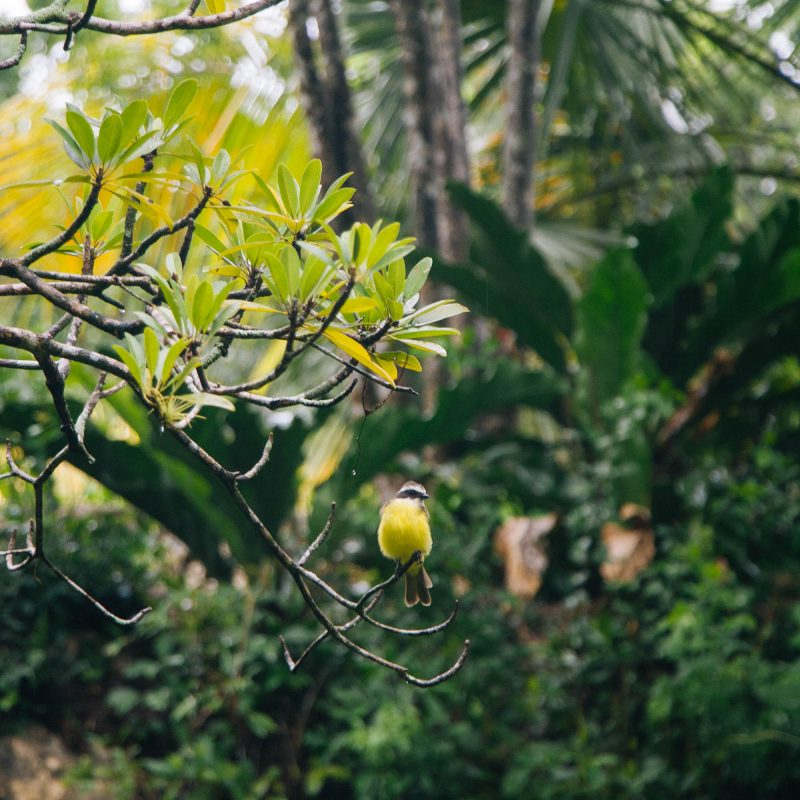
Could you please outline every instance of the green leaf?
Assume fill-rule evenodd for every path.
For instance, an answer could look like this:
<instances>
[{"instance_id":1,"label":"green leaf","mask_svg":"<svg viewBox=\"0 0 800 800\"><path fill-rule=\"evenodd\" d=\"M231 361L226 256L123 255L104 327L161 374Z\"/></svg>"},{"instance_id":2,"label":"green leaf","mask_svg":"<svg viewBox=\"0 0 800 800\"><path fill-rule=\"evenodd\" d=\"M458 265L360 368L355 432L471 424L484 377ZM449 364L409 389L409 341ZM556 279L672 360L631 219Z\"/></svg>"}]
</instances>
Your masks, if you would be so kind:
<instances>
[{"instance_id":1,"label":"green leaf","mask_svg":"<svg viewBox=\"0 0 800 800\"><path fill-rule=\"evenodd\" d=\"M314 159L309 162L304 171L300 184L299 207L299 215L306 216L312 208L320 190L320 182L322 171L322 165L320 159Z\"/></svg>"},{"instance_id":2,"label":"green leaf","mask_svg":"<svg viewBox=\"0 0 800 800\"><path fill-rule=\"evenodd\" d=\"M391 224L376 234L374 240L371 244L367 266L370 267L374 266L387 252L396 239L400 229L400 224L396 222Z\"/></svg>"},{"instance_id":3,"label":"green leaf","mask_svg":"<svg viewBox=\"0 0 800 800\"><path fill-rule=\"evenodd\" d=\"M229 282L218 291L214 295L209 308L204 326L205 329L213 322L221 310L223 305L231 291L235 288L235 282ZM234 312L240 307L240 303L231 301L231 305L235 305Z\"/></svg>"},{"instance_id":4,"label":"green leaf","mask_svg":"<svg viewBox=\"0 0 800 800\"><path fill-rule=\"evenodd\" d=\"M159 384L164 384L168 381L177 360L180 355L186 348L189 342L188 338L182 337L177 340L168 348L160 352L156 373Z\"/></svg>"},{"instance_id":5,"label":"green leaf","mask_svg":"<svg viewBox=\"0 0 800 800\"><path fill-rule=\"evenodd\" d=\"M291 217L296 218L298 215L299 193L297 183L286 166L283 164L279 164L278 169L278 181L280 193L285 209Z\"/></svg>"},{"instance_id":6,"label":"green leaf","mask_svg":"<svg viewBox=\"0 0 800 800\"><path fill-rule=\"evenodd\" d=\"M165 109L163 117L163 124L165 132L170 130L180 119L186 111L196 94L198 85L197 81L193 79L187 79L178 84L172 92Z\"/></svg>"},{"instance_id":7,"label":"green leaf","mask_svg":"<svg viewBox=\"0 0 800 800\"><path fill-rule=\"evenodd\" d=\"M110 211L101 211L96 213L92 216L91 229L92 242L97 243L109 229L113 222L113 213Z\"/></svg>"},{"instance_id":8,"label":"green leaf","mask_svg":"<svg viewBox=\"0 0 800 800\"><path fill-rule=\"evenodd\" d=\"M608 254L592 271L587 288L578 305L578 331L576 349L582 366L588 371L589 397L597 403L601 403L617 395L632 376L637 366L640 354L640 343L645 326L648 295L646 282L636 265L629 250L617 249Z\"/></svg>"},{"instance_id":9,"label":"green leaf","mask_svg":"<svg viewBox=\"0 0 800 800\"><path fill-rule=\"evenodd\" d=\"M300 299L303 302L316 295L322 285L332 270L326 263L319 259L313 256L306 259L303 269L300 285Z\"/></svg>"},{"instance_id":10,"label":"green leaf","mask_svg":"<svg viewBox=\"0 0 800 800\"><path fill-rule=\"evenodd\" d=\"M120 119L122 126L121 146L126 149L139 135L139 132L146 121L148 110L147 102L143 100L136 100L125 107L120 114Z\"/></svg>"},{"instance_id":11,"label":"green leaf","mask_svg":"<svg viewBox=\"0 0 800 800\"><path fill-rule=\"evenodd\" d=\"M420 260L409 273L405 282L405 297L409 298L419 293L426 281L433 262L429 256Z\"/></svg>"},{"instance_id":12,"label":"green leaf","mask_svg":"<svg viewBox=\"0 0 800 800\"><path fill-rule=\"evenodd\" d=\"M123 130L121 118L118 114L114 113L107 116L102 122L98 133L97 144L98 155L103 166L107 166L111 164L118 152L121 140Z\"/></svg>"},{"instance_id":13,"label":"green leaf","mask_svg":"<svg viewBox=\"0 0 800 800\"><path fill-rule=\"evenodd\" d=\"M331 192L330 190L314 209L313 214L314 221L324 223L328 222L352 206L349 201L355 193L355 189L348 187Z\"/></svg>"},{"instance_id":14,"label":"green leaf","mask_svg":"<svg viewBox=\"0 0 800 800\"><path fill-rule=\"evenodd\" d=\"M95 153L95 138L94 131L88 120L83 114L76 110L71 109L66 112L66 118L67 124L78 146L89 162L93 162Z\"/></svg>"},{"instance_id":15,"label":"green leaf","mask_svg":"<svg viewBox=\"0 0 800 800\"><path fill-rule=\"evenodd\" d=\"M415 325L427 325L470 311L467 307L452 300L441 300L419 309L404 319L403 322L414 320Z\"/></svg>"},{"instance_id":16,"label":"green leaf","mask_svg":"<svg viewBox=\"0 0 800 800\"><path fill-rule=\"evenodd\" d=\"M84 154L81 147L72 135L60 125L54 121L48 119L47 121L59 134L62 138L65 150L68 156L75 164L84 169L88 169L91 163L91 159L87 158Z\"/></svg>"},{"instance_id":17,"label":"green leaf","mask_svg":"<svg viewBox=\"0 0 800 800\"><path fill-rule=\"evenodd\" d=\"M209 229L199 223L195 223L194 229L195 235L217 254L220 254L225 248L224 243Z\"/></svg>"},{"instance_id":18,"label":"green leaf","mask_svg":"<svg viewBox=\"0 0 800 800\"><path fill-rule=\"evenodd\" d=\"M158 339L154 331L148 326L144 331L144 349L146 365L151 376L155 377L157 374L157 368L159 357L159 352L160 348Z\"/></svg>"},{"instance_id":19,"label":"green leaf","mask_svg":"<svg viewBox=\"0 0 800 800\"><path fill-rule=\"evenodd\" d=\"M198 331L203 331L207 325L209 313L212 307L213 295L213 290L210 282L205 280L199 283L191 301L191 320ZM189 302L188 293L187 294L187 302Z\"/></svg>"},{"instance_id":20,"label":"green leaf","mask_svg":"<svg viewBox=\"0 0 800 800\"><path fill-rule=\"evenodd\" d=\"M224 149L220 149L217 154L212 164L211 171L211 180L213 184L217 185L221 184L231 167L231 159L229 153Z\"/></svg>"},{"instance_id":21,"label":"green leaf","mask_svg":"<svg viewBox=\"0 0 800 800\"><path fill-rule=\"evenodd\" d=\"M395 335L390 335L390 338L400 341L409 347L425 352L445 357L447 353L446 349L439 344L419 339L408 338L408 339Z\"/></svg>"},{"instance_id":22,"label":"green leaf","mask_svg":"<svg viewBox=\"0 0 800 800\"><path fill-rule=\"evenodd\" d=\"M119 157L119 163L127 163L147 154L155 150L162 141L161 136L161 131L150 131L135 139L122 153Z\"/></svg>"},{"instance_id":23,"label":"green leaf","mask_svg":"<svg viewBox=\"0 0 800 800\"><path fill-rule=\"evenodd\" d=\"M215 407L231 411L235 411L235 404L228 398L223 396L200 392L195 393L180 395L178 397L192 403L194 405Z\"/></svg>"},{"instance_id":24,"label":"green leaf","mask_svg":"<svg viewBox=\"0 0 800 800\"><path fill-rule=\"evenodd\" d=\"M393 303L394 297L392 287L382 274L377 273L373 276L376 289L384 306L387 316L393 319L400 319L394 313L396 310L395 306L400 304ZM400 315L402 315L402 308L400 308Z\"/></svg>"},{"instance_id":25,"label":"green leaf","mask_svg":"<svg viewBox=\"0 0 800 800\"><path fill-rule=\"evenodd\" d=\"M354 313L359 314L370 311L378 307L378 302L374 299L370 297L351 297L346 300L341 309L341 313Z\"/></svg>"},{"instance_id":26,"label":"green leaf","mask_svg":"<svg viewBox=\"0 0 800 800\"><path fill-rule=\"evenodd\" d=\"M272 253L266 253L266 259L269 270L269 276L272 280L272 284L270 287L278 300L283 304L287 303L291 295L290 291L288 274L286 266L282 260Z\"/></svg>"},{"instance_id":27,"label":"green leaf","mask_svg":"<svg viewBox=\"0 0 800 800\"><path fill-rule=\"evenodd\" d=\"M217 14L225 12L225 0L206 0L206 4L208 9L211 14Z\"/></svg>"},{"instance_id":28,"label":"green leaf","mask_svg":"<svg viewBox=\"0 0 800 800\"><path fill-rule=\"evenodd\" d=\"M300 283L302 266L298 255L294 248L290 246L286 246L281 251L280 257L286 268L286 272L288 280L289 296L293 297L297 295Z\"/></svg>"},{"instance_id":29,"label":"green leaf","mask_svg":"<svg viewBox=\"0 0 800 800\"><path fill-rule=\"evenodd\" d=\"M364 346L340 330L328 327L322 334L327 338L339 349L390 384L394 386L394 381L387 371L373 360L371 356Z\"/></svg>"},{"instance_id":30,"label":"green leaf","mask_svg":"<svg viewBox=\"0 0 800 800\"><path fill-rule=\"evenodd\" d=\"M390 263L388 269L388 280L392 288L394 298L399 298L404 292L406 275L404 262L400 259Z\"/></svg>"},{"instance_id":31,"label":"green leaf","mask_svg":"<svg viewBox=\"0 0 800 800\"><path fill-rule=\"evenodd\" d=\"M414 326L406 329L399 329L392 334L395 338L412 339L430 337L450 336L459 335L460 331L454 328L430 326Z\"/></svg>"},{"instance_id":32,"label":"green leaf","mask_svg":"<svg viewBox=\"0 0 800 800\"><path fill-rule=\"evenodd\" d=\"M140 363L131 351L120 345L113 345L112 348L119 356L122 361L131 373L133 378L140 386L144 386L145 384Z\"/></svg>"},{"instance_id":33,"label":"green leaf","mask_svg":"<svg viewBox=\"0 0 800 800\"><path fill-rule=\"evenodd\" d=\"M387 351L380 354L384 358L391 359L399 368L418 372L422 372L422 366L420 362L415 356L403 351Z\"/></svg>"}]
</instances>

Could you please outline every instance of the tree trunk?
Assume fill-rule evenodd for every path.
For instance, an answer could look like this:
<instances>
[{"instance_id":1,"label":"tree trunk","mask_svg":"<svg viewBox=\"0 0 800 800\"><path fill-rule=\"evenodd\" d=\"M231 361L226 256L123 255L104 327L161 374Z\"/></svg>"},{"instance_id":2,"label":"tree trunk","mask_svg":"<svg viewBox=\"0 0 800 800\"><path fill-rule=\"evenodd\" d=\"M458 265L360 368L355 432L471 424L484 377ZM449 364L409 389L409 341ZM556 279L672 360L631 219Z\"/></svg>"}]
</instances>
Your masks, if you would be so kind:
<instances>
[{"instance_id":1,"label":"tree trunk","mask_svg":"<svg viewBox=\"0 0 800 800\"><path fill-rule=\"evenodd\" d=\"M448 260L462 260L466 253L467 228L463 215L451 206L446 191L446 182L451 179L469 182L469 167L466 142L466 112L461 94L461 41L459 0L445 0L437 5L437 12L430 12L427 0L389 0L394 17L404 71L403 91L405 103L404 118L407 134L412 197L412 216L418 240L422 246L436 249Z\"/></svg>"},{"instance_id":2,"label":"tree trunk","mask_svg":"<svg viewBox=\"0 0 800 800\"><path fill-rule=\"evenodd\" d=\"M535 114L534 109L536 76L540 54L540 40L537 22L542 0L508 0L507 13L507 34L510 50L506 81L507 107L506 119L507 123L503 154L503 202L505 211L513 223L523 230L531 231L534 220Z\"/></svg>"},{"instance_id":3,"label":"tree trunk","mask_svg":"<svg viewBox=\"0 0 800 800\"><path fill-rule=\"evenodd\" d=\"M368 175L362 148L356 129L356 123L350 89L347 81L345 63L338 22L330 0L314 0L313 7L317 19L321 52L325 73L325 81L327 92L326 123L329 137L335 151L338 174L352 171L351 184L359 190L354 200L357 204L358 218L371 222L376 218L375 207L369 187Z\"/></svg>"},{"instance_id":4,"label":"tree trunk","mask_svg":"<svg viewBox=\"0 0 800 800\"><path fill-rule=\"evenodd\" d=\"M354 209L341 219L346 222L362 219L372 221L376 216L360 142L355 130L353 108L344 62L337 21L329 0L314 0L314 11L319 32L319 57L308 33L307 23L312 12L310 0L291 0L289 4L289 25L299 72L302 102L309 122L313 151L323 162L323 183L328 184L346 172L354 173L349 183L358 190L353 199ZM322 64L322 73L318 65L318 58Z\"/></svg>"}]
</instances>

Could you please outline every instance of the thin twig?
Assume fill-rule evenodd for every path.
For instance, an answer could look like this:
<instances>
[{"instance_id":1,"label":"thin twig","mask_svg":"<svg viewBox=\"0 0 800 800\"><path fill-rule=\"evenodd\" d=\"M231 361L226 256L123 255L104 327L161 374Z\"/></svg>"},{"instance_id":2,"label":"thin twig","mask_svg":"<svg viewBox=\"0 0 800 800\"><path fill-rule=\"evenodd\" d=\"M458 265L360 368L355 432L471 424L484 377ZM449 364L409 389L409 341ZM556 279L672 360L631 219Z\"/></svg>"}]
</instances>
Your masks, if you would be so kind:
<instances>
[{"instance_id":1,"label":"thin twig","mask_svg":"<svg viewBox=\"0 0 800 800\"><path fill-rule=\"evenodd\" d=\"M306 549L297 562L301 566L307 562L311 555L315 552L328 536L332 529L336 514L336 502L331 503L331 510L325 524L320 532L311 544Z\"/></svg>"},{"instance_id":2,"label":"thin twig","mask_svg":"<svg viewBox=\"0 0 800 800\"><path fill-rule=\"evenodd\" d=\"M255 478L268 462L271 452L273 444L273 432L270 432L267 438L261 455L256 463L248 471L235 473L235 481L246 481Z\"/></svg>"}]
</instances>

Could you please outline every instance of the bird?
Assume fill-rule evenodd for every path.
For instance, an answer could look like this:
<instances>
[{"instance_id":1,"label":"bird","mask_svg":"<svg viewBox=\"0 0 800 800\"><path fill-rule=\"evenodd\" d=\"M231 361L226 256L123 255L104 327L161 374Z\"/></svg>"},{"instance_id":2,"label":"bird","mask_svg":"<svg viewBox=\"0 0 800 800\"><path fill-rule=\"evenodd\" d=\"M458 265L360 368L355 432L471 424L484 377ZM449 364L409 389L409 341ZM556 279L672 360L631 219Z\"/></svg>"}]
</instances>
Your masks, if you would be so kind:
<instances>
[{"instance_id":1,"label":"bird","mask_svg":"<svg viewBox=\"0 0 800 800\"><path fill-rule=\"evenodd\" d=\"M378 541L381 552L384 556L404 564L418 551L420 557L418 562L411 565L405 574L405 605L410 608L419 602L424 606L430 606L431 602L430 590L433 584L422 562L431 551L432 539L429 521L429 514L424 501L430 497L423 485L414 481L406 481L392 500L381 507L378 531Z\"/></svg>"}]
</instances>

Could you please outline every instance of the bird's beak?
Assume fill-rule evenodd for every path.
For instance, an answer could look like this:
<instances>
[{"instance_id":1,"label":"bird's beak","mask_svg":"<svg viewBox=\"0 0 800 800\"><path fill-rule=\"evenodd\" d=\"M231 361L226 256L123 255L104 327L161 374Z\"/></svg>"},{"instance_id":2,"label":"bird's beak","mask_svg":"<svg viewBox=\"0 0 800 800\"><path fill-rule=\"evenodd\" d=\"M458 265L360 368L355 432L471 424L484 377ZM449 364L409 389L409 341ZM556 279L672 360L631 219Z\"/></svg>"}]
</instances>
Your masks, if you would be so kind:
<instances>
[{"instance_id":1,"label":"bird's beak","mask_svg":"<svg viewBox=\"0 0 800 800\"><path fill-rule=\"evenodd\" d=\"M426 493L423 494L423 499L430 499L430 495Z\"/></svg>"}]
</instances>

